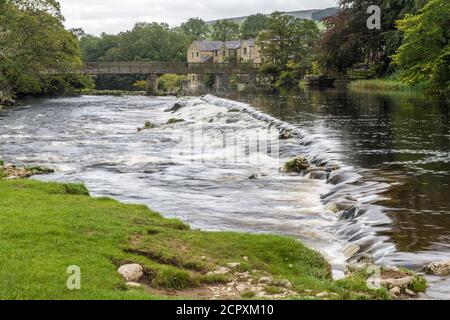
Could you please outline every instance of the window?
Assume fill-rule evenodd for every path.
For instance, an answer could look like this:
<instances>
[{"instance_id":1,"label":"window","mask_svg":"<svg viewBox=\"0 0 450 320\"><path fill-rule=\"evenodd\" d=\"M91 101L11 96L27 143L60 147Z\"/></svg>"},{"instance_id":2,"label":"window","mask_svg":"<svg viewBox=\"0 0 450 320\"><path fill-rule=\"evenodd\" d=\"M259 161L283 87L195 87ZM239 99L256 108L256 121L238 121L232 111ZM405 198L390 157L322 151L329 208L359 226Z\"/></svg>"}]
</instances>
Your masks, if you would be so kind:
<instances>
[{"instance_id":1,"label":"window","mask_svg":"<svg viewBox=\"0 0 450 320\"><path fill-rule=\"evenodd\" d=\"M192 53L192 58L196 57L195 56L194 50Z\"/></svg>"},{"instance_id":2,"label":"window","mask_svg":"<svg viewBox=\"0 0 450 320\"><path fill-rule=\"evenodd\" d=\"M227 51L223 50L223 56L226 56L226 52Z\"/></svg>"},{"instance_id":3,"label":"window","mask_svg":"<svg viewBox=\"0 0 450 320\"><path fill-rule=\"evenodd\" d=\"M244 55L247 55L247 48L244 48Z\"/></svg>"},{"instance_id":4,"label":"window","mask_svg":"<svg viewBox=\"0 0 450 320\"><path fill-rule=\"evenodd\" d=\"M218 51L214 51L214 54L217 58L218 55Z\"/></svg>"},{"instance_id":5,"label":"window","mask_svg":"<svg viewBox=\"0 0 450 320\"><path fill-rule=\"evenodd\" d=\"M199 52L198 53L197 51L196 56L199 57Z\"/></svg>"}]
</instances>

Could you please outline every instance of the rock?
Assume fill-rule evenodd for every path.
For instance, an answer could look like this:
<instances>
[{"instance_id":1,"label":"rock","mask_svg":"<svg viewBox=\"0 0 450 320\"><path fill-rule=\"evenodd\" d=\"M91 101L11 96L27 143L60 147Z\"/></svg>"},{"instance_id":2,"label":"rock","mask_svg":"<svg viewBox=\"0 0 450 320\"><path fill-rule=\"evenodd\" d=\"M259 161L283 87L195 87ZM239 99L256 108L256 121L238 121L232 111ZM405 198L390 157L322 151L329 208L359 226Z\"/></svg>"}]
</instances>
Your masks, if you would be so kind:
<instances>
[{"instance_id":1,"label":"rock","mask_svg":"<svg viewBox=\"0 0 450 320\"><path fill-rule=\"evenodd\" d=\"M128 264L122 266L118 269L118 273L121 274L124 279L128 282L139 282L139 281L143 276L144 275L143 271L143 267L137 264Z\"/></svg>"},{"instance_id":2,"label":"rock","mask_svg":"<svg viewBox=\"0 0 450 320\"><path fill-rule=\"evenodd\" d=\"M178 102L174 104L175 105L165 110L165 112L170 112L174 113L178 111L186 105L184 105L180 103Z\"/></svg>"},{"instance_id":3,"label":"rock","mask_svg":"<svg viewBox=\"0 0 450 320\"><path fill-rule=\"evenodd\" d=\"M385 267L384 266L383 271L392 272L401 272L401 271L398 267L394 266L387 266L389 267Z\"/></svg>"},{"instance_id":4,"label":"rock","mask_svg":"<svg viewBox=\"0 0 450 320\"><path fill-rule=\"evenodd\" d=\"M258 179L258 175L256 174L252 174L251 177L250 175L248 179L251 180L257 180Z\"/></svg>"},{"instance_id":5,"label":"rock","mask_svg":"<svg viewBox=\"0 0 450 320\"><path fill-rule=\"evenodd\" d=\"M219 267L215 270L207 273L209 274L207 275L221 275L228 274L230 271L231 270L225 267Z\"/></svg>"},{"instance_id":6,"label":"rock","mask_svg":"<svg viewBox=\"0 0 450 320\"><path fill-rule=\"evenodd\" d=\"M144 130L152 129L156 127L155 125L148 121L147 120L144 124L144 127L140 128L138 128L138 132L140 132Z\"/></svg>"},{"instance_id":7,"label":"rock","mask_svg":"<svg viewBox=\"0 0 450 320\"><path fill-rule=\"evenodd\" d=\"M237 108L232 108L228 110L228 112L233 113L239 112L241 111Z\"/></svg>"},{"instance_id":8,"label":"rock","mask_svg":"<svg viewBox=\"0 0 450 320\"><path fill-rule=\"evenodd\" d=\"M283 167L281 171L284 173L300 173L306 170L311 166L306 158L302 156L299 156L294 159L287 162Z\"/></svg>"},{"instance_id":9,"label":"rock","mask_svg":"<svg viewBox=\"0 0 450 320\"><path fill-rule=\"evenodd\" d=\"M320 298L324 298L329 296L329 293L325 292L324 292L317 294L316 297Z\"/></svg>"},{"instance_id":10,"label":"rock","mask_svg":"<svg viewBox=\"0 0 450 320\"><path fill-rule=\"evenodd\" d=\"M244 256L243 259L244 261L248 261L250 259L246 256Z\"/></svg>"},{"instance_id":11,"label":"rock","mask_svg":"<svg viewBox=\"0 0 450 320\"><path fill-rule=\"evenodd\" d=\"M228 268L233 269L234 269L240 266L240 263L228 263L227 266Z\"/></svg>"},{"instance_id":12,"label":"rock","mask_svg":"<svg viewBox=\"0 0 450 320\"><path fill-rule=\"evenodd\" d=\"M389 292L390 296L392 297L396 297L401 294L401 289L399 287L396 287L392 288Z\"/></svg>"},{"instance_id":13,"label":"rock","mask_svg":"<svg viewBox=\"0 0 450 320\"><path fill-rule=\"evenodd\" d=\"M409 289L406 289L405 292L406 294L412 297L416 297L417 295L416 293Z\"/></svg>"},{"instance_id":14,"label":"rock","mask_svg":"<svg viewBox=\"0 0 450 320\"><path fill-rule=\"evenodd\" d=\"M292 131L287 130L283 130L285 131L280 132L279 139L282 140L287 140L293 138L293 136Z\"/></svg>"},{"instance_id":15,"label":"rock","mask_svg":"<svg viewBox=\"0 0 450 320\"><path fill-rule=\"evenodd\" d=\"M387 279L383 279L381 280L381 284L389 289L390 288L398 287L402 288L406 288L414 281L414 277L410 276L406 276L406 277L399 278L397 279L393 278Z\"/></svg>"},{"instance_id":16,"label":"rock","mask_svg":"<svg viewBox=\"0 0 450 320\"><path fill-rule=\"evenodd\" d=\"M175 124L185 122L185 120L184 119L180 119L172 118L168 120L167 124Z\"/></svg>"},{"instance_id":17,"label":"rock","mask_svg":"<svg viewBox=\"0 0 450 320\"><path fill-rule=\"evenodd\" d=\"M349 259L351 258L359 252L361 248L358 244L352 244L348 246L344 249L344 252L343 252L346 258Z\"/></svg>"},{"instance_id":18,"label":"rock","mask_svg":"<svg viewBox=\"0 0 450 320\"><path fill-rule=\"evenodd\" d=\"M363 263L354 263L347 265L346 269L347 273L353 273L357 272L364 271L369 267L369 264Z\"/></svg>"},{"instance_id":19,"label":"rock","mask_svg":"<svg viewBox=\"0 0 450 320\"><path fill-rule=\"evenodd\" d=\"M446 276L450 275L450 260L446 260L448 261L435 262L431 263L423 268L423 272L428 273L426 274L433 275Z\"/></svg>"},{"instance_id":20,"label":"rock","mask_svg":"<svg viewBox=\"0 0 450 320\"><path fill-rule=\"evenodd\" d=\"M268 285L272 284L273 280L273 278L269 277L262 277L259 279L259 283L268 284Z\"/></svg>"},{"instance_id":21,"label":"rock","mask_svg":"<svg viewBox=\"0 0 450 320\"><path fill-rule=\"evenodd\" d=\"M139 283L133 282L127 282L126 285L127 287L134 288L139 288L143 286Z\"/></svg>"},{"instance_id":22,"label":"rock","mask_svg":"<svg viewBox=\"0 0 450 320\"><path fill-rule=\"evenodd\" d=\"M273 283L277 286L283 287L288 289L292 289L293 287L292 283L288 280L284 279L280 280L277 280L277 281Z\"/></svg>"}]
</instances>

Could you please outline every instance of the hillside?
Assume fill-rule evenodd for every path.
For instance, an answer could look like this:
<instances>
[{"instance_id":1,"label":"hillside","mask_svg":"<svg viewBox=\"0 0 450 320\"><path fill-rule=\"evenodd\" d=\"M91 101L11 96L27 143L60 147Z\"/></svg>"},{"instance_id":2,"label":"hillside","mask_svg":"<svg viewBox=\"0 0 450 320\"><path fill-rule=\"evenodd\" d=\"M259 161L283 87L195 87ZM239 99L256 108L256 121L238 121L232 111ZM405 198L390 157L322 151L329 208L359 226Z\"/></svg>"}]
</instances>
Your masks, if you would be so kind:
<instances>
[{"instance_id":1,"label":"hillside","mask_svg":"<svg viewBox=\"0 0 450 320\"><path fill-rule=\"evenodd\" d=\"M317 21L319 21L326 17L334 15L338 10L337 6L330 8L322 9L304 10L288 12L284 14L289 15L302 19L307 19ZM249 16L240 16L242 17L227 18L224 20L232 21L236 23L240 23L244 22L247 18ZM216 22L218 20L213 20L206 23L210 25Z\"/></svg>"}]
</instances>

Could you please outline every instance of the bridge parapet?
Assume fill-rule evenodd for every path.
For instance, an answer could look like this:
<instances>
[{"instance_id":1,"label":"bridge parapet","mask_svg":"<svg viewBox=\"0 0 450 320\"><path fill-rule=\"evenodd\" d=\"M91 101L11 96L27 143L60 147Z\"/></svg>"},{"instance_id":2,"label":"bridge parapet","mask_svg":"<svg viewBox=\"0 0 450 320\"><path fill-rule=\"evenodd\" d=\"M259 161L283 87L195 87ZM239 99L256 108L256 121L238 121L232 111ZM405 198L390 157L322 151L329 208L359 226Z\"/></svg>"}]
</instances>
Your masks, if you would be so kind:
<instances>
[{"instance_id":1,"label":"bridge parapet","mask_svg":"<svg viewBox=\"0 0 450 320\"><path fill-rule=\"evenodd\" d=\"M107 74L190 74L256 74L260 64L250 63L202 63L168 62L86 62L83 68L83 73L96 75Z\"/></svg>"}]
</instances>

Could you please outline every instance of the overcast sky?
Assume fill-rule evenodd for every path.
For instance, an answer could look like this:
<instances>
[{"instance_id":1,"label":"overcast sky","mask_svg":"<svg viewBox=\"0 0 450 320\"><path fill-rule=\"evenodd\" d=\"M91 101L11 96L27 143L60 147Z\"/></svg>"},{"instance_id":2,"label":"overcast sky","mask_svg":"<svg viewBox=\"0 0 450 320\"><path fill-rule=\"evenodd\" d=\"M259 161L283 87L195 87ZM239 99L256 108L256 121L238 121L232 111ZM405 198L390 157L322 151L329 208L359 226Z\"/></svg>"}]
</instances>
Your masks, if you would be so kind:
<instances>
[{"instance_id":1,"label":"overcast sky","mask_svg":"<svg viewBox=\"0 0 450 320\"><path fill-rule=\"evenodd\" d=\"M255 13L269 13L275 11L291 11L332 7L336 5L336 0L97 0L59 0L61 4L63 13L66 19L66 26L70 28L81 27L89 34L98 34L102 32L115 33L131 29L135 22L165 22L175 26L191 17L199 17L205 20L243 16Z\"/></svg>"}]
</instances>

